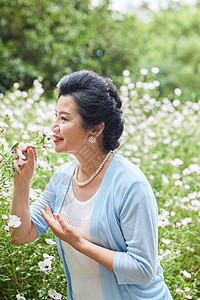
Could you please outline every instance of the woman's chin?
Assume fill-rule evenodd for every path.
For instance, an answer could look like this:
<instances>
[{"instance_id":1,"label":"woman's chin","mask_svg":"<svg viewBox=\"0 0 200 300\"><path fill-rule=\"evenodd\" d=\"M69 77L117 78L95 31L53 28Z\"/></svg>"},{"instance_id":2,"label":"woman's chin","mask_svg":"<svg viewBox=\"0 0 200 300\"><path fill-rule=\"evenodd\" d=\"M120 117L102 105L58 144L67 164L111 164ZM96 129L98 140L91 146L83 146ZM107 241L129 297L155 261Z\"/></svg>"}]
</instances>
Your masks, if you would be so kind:
<instances>
[{"instance_id":1,"label":"woman's chin","mask_svg":"<svg viewBox=\"0 0 200 300\"><path fill-rule=\"evenodd\" d=\"M59 149L59 146L58 148L55 144L54 147L54 151L57 153L63 153L62 149Z\"/></svg>"},{"instance_id":2,"label":"woman's chin","mask_svg":"<svg viewBox=\"0 0 200 300\"><path fill-rule=\"evenodd\" d=\"M61 149L59 149L59 148L55 146L54 149L55 152L58 153L63 153L68 154L71 152Z\"/></svg>"}]
</instances>

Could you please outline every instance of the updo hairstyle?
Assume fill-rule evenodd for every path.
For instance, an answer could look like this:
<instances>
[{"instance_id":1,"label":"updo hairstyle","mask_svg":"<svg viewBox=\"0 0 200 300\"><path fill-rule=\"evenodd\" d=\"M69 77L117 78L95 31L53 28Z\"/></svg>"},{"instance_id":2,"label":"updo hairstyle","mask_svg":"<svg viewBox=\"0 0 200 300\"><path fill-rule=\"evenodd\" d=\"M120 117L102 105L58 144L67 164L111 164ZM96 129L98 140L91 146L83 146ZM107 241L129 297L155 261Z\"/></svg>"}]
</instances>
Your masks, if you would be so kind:
<instances>
[{"instance_id":1,"label":"updo hairstyle","mask_svg":"<svg viewBox=\"0 0 200 300\"><path fill-rule=\"evenodd\" d=\"M114 84L108 78L104 78L100 76L94 72L89 70L82 70L64 76L59 82L57 86L58 88L58 99L62 96L71 95L74 99L78 107L78 112L82 118L83 122L83 129L90 130L102 122L106 123L103 132L103 145L105 149L109 151L115 149L120 146L119 139L122 134L124 127L124 122L123 113L121 108L122 104L119 94Z\"/></svg>"}]
</instances>

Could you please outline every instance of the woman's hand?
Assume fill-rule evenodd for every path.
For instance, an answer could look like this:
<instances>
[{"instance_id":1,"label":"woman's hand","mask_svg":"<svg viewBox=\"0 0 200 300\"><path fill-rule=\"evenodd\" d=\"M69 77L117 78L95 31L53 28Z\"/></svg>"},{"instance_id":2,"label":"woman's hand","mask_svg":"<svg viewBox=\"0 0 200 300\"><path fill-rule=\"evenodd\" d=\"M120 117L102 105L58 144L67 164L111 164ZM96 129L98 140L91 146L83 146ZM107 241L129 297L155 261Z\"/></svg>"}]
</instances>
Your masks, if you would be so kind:
<instances>
[{"instance_id":1,"label":"woman's hand","mask_svg":"<svg viewBox=\"0 0 200 300\"><path fill-rule=\"evenodd\" d=\"M72 226L67 223L61 215L57 214L52 214L50 207L47 205L45 205L45 210L42 209L40 210L44 218L45 219L55 235L62 240L66 242L76 249L78 250L82 242L85 240L77 230Z\"/></svg>"},{"instance_id":2,"label":"woman's hand","mask_svg":"<svg viewBox=\"0 0 200 300\"><path fill-rule=\"evenodd\" d=\"M14 165L17 171L14 174L14 183L16 183L21 180L29 182L31 179L33 177L37 161L37 152L36 150L31 148L32 147L28 147L23 153L24 157L24 159L18 157L14 159Z\"/></svg>"},{"instance_id":3,"label":"woman's hand","mask_svg":"<svg viewBox=\"0 0 200 300\"><path fill-rule=\"evenodd\" d=\"M95 244L85 239L79 233L74 227L70 225L65 221L61 215L57 214L52 214L50 207L47 205L45 205L45 210L42 209L40 210L44 218L56 236L62 240L70 244L73 248L99 263L103 265L113 273L113 263L116 252L102 247Z\"/></svg>"}]
</instances>

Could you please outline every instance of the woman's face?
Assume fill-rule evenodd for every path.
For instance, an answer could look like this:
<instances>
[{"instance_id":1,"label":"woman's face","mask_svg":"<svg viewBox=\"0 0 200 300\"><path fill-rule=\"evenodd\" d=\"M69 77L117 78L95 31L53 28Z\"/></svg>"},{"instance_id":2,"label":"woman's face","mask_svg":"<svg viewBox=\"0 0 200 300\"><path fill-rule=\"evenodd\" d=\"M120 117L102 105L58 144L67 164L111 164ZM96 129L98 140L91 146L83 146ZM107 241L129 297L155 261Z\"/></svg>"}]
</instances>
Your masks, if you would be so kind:
<instances>
[{"instance_id":1,"label":"woman's face","mask_svg":"<svg viewBox=\"0 0 200 300\"><path fill-rule=\"evenodd\" d=\"M82 125L82 119L80 115L77 111L77 106L72 96L68 95L60 97L57 104L56 114L56 118L51 128L53 132L55 151L59 153L68 153L75 154L80 151L82 147L88 143L89 132L84 129Z\"/></svg>"}]
</instances>

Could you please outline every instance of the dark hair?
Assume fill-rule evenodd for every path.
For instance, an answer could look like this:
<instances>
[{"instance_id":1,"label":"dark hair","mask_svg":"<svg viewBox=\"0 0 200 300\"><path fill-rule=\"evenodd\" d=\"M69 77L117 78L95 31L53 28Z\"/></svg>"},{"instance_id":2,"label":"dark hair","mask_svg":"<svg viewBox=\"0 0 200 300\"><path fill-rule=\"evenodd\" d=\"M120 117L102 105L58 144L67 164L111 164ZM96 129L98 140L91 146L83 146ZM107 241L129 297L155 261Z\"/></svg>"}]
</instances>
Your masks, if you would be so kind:
<instances>
[{"instance_id":1,"label":"dark hair","mask_svg":"<svg viewBox=\"0 0 200 300\"><path fill-rule=\"evenodd\" d=\"M101 77L96 73L92 71L88 70L81 70L73 73L69 75L65 75L59 82L57 86L59 91L58 98L63 95L71 95L74 99L78 107L78 112L81 116L83 121L83 127L87 130L91 129L102 122L106 123L103 132L103 145L107 151L114 150L120 145L119 140L122 134L124 127L124 122L123 113L121 109L122 103L117 89L110 79Z\"/></svg>"}]
</instances>

